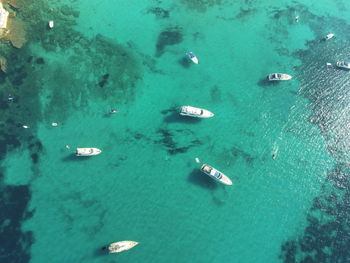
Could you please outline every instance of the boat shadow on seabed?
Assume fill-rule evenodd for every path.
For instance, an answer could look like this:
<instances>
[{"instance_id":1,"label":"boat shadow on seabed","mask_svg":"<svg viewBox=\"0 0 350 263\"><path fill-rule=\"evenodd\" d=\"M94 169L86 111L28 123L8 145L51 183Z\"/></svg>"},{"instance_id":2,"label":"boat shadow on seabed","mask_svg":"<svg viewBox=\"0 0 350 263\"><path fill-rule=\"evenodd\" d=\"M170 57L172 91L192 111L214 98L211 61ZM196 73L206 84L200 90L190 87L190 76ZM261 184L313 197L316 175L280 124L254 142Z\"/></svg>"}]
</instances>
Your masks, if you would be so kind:
<instances>
[{"instance_id":1,"label":"boat shadow on seabed","mask_svg":"<svg viewBox=\"0 0 350 263\"><path fill-rule=\"evenodd\" d=\"M279 84L279 82L277 81L270 81L266 78L268 77L263 77L265 78L260 79L257 84L259 84L257 85L261 87L274 86Z\"/></svg>"},{"instance_id":2,"label":"boat shadow on seabed","mask_svg":"<svg viewBox=\"0 0 350 263\"><path fill-rule=\"evenodd\" d=\"M79 161L83 161L91 159L88 157L84 157L76 156L75 153L72 153L60 159L65 162L71 162L75 161L75 162Z\"/></svg>"},{"instance_id":3,"label":"boat shadow on seabed","mask_svg":"<svg viewBox=\"0 0 350 263\"><path fill-rule=\"evenodd\" d=\"M198 123L202 120L199 118L194 118L185 116L181 116L178 112L178 111L174 112L173 112L169 115L164 118L164 121L168 123L186 123L193 124Z\"/></svg>"},{"instance_id":4,"label":"boat shadow on seabed","mask_svg":"<svg viewBox=\"0 0 350 263\"><path fill-rule=\"evenodd\" d=\"M180 59L179 58L178 62L181 66L185 68L189 68L190 67L192 63L187 57L184 57Z\"/></svg>"},{"instance_id":5,"label":"boat shadow on seabed","mask_svg":"<svg viewBox=\"0 0 350 263\"><path fill-rule=\"evenodd\" d=\"M194 184L204 188L211 189L216 189L218 186L218 184L212 179L208 176L203 173L198 169L193 169L193 171L189 174L188 179L188 181Z\"/></svg>"},{"instance_id":6,"label":"boat shadow on seabed","mask_svg":"<svg viewBox=\"0 0 350 263\"><path fill-rule=\"evenodd\" d=\"M102 247L97 248L94 250L94 254L92 254L96 257L99 257L109 255L109 253L107 247L108 246L104 246Z\"/></svg>"}]
</instances>

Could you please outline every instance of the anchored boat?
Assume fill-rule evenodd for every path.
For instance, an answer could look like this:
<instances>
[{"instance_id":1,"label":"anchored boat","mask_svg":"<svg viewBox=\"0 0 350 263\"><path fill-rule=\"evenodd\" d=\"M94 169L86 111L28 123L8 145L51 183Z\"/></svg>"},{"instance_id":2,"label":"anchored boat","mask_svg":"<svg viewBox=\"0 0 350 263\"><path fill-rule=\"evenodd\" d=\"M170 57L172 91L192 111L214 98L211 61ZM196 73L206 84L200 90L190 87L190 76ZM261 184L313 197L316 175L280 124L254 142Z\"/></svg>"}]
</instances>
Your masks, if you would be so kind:
<instances>
[{"instance_id":1,"label":"anchored boat","mask_svg":"<svg viewBox=\"0 0 350 263\"><path fill-rule=\"evenodd\" d=\"M102 151L100 149L96 148L77 148L75 154L76 152L76 156L92 156L100 154Z\"/></svg>"},{"instance_id":2,"label":"anchored boat","mask_svg":"<svg viewBox=\"0 0 350 263\"><path fill-rule=\"evenodd\" d=\"M198 108L190 106L182 106L180 109L180 115L185 116L195 117L200 118L209 118L214 116L215 115L211 112L205 109Z\"/></svg>"},{"instance_id":3,"label":"anchored boat","mask_svg":"<svg viewBox=\"0 0 350 263\"><path fill-rule=\"evenodd\" d=\"M327 40L328 40L334 37L334 34L330 33L332 34L327 34L325 38Z\"/></svg>"},{"instance_id":4,"label":"anchored boat","mask_svg":"<svg viewBox=\"0 0 350 263\"><path fill-rule=\"evenodd\" d=\"M191 59L193 63L198 64L199 62L198 58L196 56L193 52L188 52L187 54L190 59Z\"/></svg>"},{"instance_id":5,"label":"anchored boat","mask_svg":"<svg viewBox=\"0 0 350 263\"><path fill-rule=\"evenodd\" d=\"M281 73L271 73L273 74L269 74L267 77L269 81L274 81L289 80L293 77L292 76L287 74Z\"/></svg>"},{"instance_id":6,"label":"anchored boat","mask_svg":"<svg viewBox=\"0 0 350 263\"><path fill-rule=\"evenodd\" d=\"M231 180L226 175L219 171L214 168L213 167L206 164L203 164L201 168L200 168L202 172L203 172L212 178L226 185L231 185L233 184Z\"/></svg>"},{"instance_id":7,"label":"anchored boat","mask_svg":"<svg viewBox=\"0 0 350 263\"><path fill-rule=\"evenodd\" d=\"M350 69L350 64L347 62L343 61L339 61L336 63L337 67L345 69Z\"/></svg>"},{"instance_id":8,"label":"anchored boat","mask_svg":"<svg viewBox=\"0 0 350 263\"><path fill-rule=\"evenodd\" d=\"M54 21L52 20L48 22L48 25L51 30L54 26Z\"/></svg>"},{"instance_id":9,"label":"anchored boat","mask_svg":"<svg viewBox=\"0 0 350 263\"><path fill-rule=\"evenodd\" d=\"M108 249L108 253L110 254L115 253L120 253L120 252L128 250L132 248L138 244L138 242L132 241L121 241L119 242L111 243L108 247L104 247L102 248L103 250Z\"/></svg>"}]
</instances>

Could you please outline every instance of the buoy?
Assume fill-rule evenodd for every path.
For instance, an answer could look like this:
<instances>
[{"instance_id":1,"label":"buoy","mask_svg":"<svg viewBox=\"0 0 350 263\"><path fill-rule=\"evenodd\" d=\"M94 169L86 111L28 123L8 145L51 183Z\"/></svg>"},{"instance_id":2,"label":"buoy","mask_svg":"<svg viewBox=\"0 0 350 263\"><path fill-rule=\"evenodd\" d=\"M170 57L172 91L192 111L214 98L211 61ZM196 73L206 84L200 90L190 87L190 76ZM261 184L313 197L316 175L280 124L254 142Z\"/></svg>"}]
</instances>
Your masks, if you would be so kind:
<instances>
[{"instance_id":1,"label":"buoy","mask_svg":"<svg viewBox=\"0 0 350 263\"><path fill-rule=\"evenodd\" d=\"M54 126L58 126L58 123L53 122L51 125Z\"/></svg>"},{"instance_id":2,"label":"buoy","mask_svg":"<svg viewBox=\"0 0 350 263\"><path fill-rule=\"evenodd\" d=\"M195 158L196 163L200 163L200 162L199 158Z\"/></svg>"},{"instance_id":3,"label":"buoy","mask_svg":"<svg viewBox=\"0 0 350 263\"><path fill-rule=\"evenodd\" d=\"M52 21L49 21L48 25L50 29L54 27L54 21L50 20Z\"/></svg>"}]
</instances>

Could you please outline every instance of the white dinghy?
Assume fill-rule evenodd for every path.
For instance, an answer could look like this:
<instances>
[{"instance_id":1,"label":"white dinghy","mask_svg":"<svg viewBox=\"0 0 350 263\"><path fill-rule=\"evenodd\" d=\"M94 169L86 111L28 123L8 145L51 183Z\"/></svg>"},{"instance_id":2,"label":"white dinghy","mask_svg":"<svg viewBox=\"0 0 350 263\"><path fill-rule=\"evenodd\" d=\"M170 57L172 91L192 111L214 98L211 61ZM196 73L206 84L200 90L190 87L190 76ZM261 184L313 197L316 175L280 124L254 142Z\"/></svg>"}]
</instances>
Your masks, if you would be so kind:
<instances>
[{"instance_id":1,"label":"white dinghy","mask_svg":"<svg viewBox=\"0 0 350 263\"><path fill-rule=\"evenodd\" d=\"M48 26L50 29L54 28L54 21L52 20L48 22Z\"/></svg>"},{"instance_id":2,"label":"white dinghy","mask_svg":"<svg viewBox=\"0 0 350 263\"><path fill-rule=\"evenodd\" d=\"M325 38L327 40L328 40L334 37L334 34L330 33L331 34L327 34Z\"/></svg>"}]
</instances>

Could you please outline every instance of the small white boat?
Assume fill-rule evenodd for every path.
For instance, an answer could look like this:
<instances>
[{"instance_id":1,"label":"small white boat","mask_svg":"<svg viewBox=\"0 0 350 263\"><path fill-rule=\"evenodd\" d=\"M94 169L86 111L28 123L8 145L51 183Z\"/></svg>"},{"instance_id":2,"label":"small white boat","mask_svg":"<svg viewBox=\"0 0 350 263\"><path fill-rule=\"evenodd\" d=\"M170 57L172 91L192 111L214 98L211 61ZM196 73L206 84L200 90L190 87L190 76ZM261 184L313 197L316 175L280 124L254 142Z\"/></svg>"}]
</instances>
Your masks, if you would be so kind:
<instances>
[{"instance_id":1,"label":"small white boat","mask_svg":"<svg viewBox=\"0 0 350 263\"><path fill-rule=\"evenodd\" d=\"M193 63L198 64L199 63L198 59L194 53L192 52L188 52L187 54L190 59L191 59Z\"/></svg>"},{"instance_id":2,"label":"small white boat","mask_svg":"<svg viewBox=\"0 0 350 263\"><path fill-rule=\"evenodd\" d=\"M276 81L285 80L289 80L293 77L292 76L287 74L281 73L271 73L273 74L269 74L267 77L269 81Z\"/></svg>"},{"instance_id":3,"label":"small white boat","mask_svg":"<svg viewBox=\"0 0 350 263\"><path fill-rule=\"evenodd\" d=\"M201 168L200 168L202 172L203 172L212 178L226 185L231 185L233 184L231 180L226 175L212 167L206 164L203 164Z\"/></svg>"},{"instance_id":4,"label":"small white boat","mask_svg":"<svg viewBox=\"0 0 350 263\"><path fill-rule=\"evenodd\" d=\"M211 112L207 110L190 106L182 106L180 109L180 115L193 117L204 118L209 118L214 116L215 115Z\"/></svg>"},{"instance_id":5,"label":"small white boat","mask_svg":"<svg viewBox=\"0 0 350 263\"><path fill-rule=\"evenodd\" d=\"M336 63L337 67L345 69L350 69L350 64L347 62L343 61L339 61Z\"/></svg>"},{"instance_id":6,"label":"small white boat","mask_svg":"<svg viewBox=\"0 0 350 263\"><path fill-rule=\"evenodd\" d=\"M53 22L52 20L48 22L48 25L51 30L54 26L54 20Z\"/></svg>"},{"instance_id":7,"label":"small white boat","mask_svg":"<svg viewBox=\"0 0 350 263\"><path fill-rule=\"evenodd\" d=\"M113 253L119 253L123 251L128 250L132 248L138 244L138 242L132 241L121 241L119 242L111 243L108 247L108 251L110 254Z\"/></svg>"},{"instance_id":8,"label":"small white boat","mask_svg":"<svg viewBox=\"0 0 350 263\"><path fill-rule=\"evenodd\" d=\"M77 148L75 154L76 152L76 156L92 156L100 154L102 151L100 149L96 148Z\"/></svg>"},{"instance_id":9,"label":"small white boat","mask_svg":"<svg viewBox=\"0 0 350 263\"><path fill-rule=\"evenodd\" d=\"M334 37L334 34L330 33L332 34L327 34L325 38L327 40L328 40Z\"/></svg>"}]
</instances>

